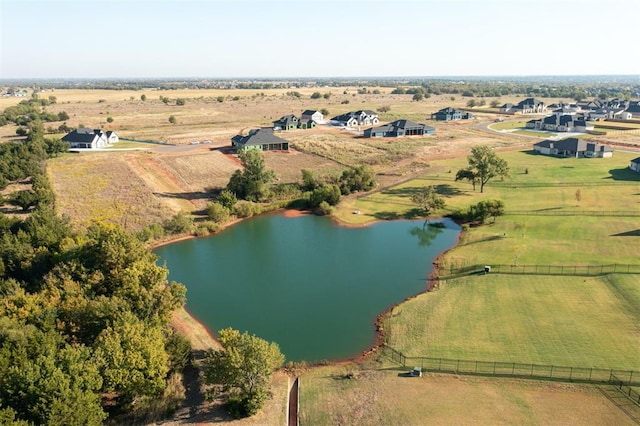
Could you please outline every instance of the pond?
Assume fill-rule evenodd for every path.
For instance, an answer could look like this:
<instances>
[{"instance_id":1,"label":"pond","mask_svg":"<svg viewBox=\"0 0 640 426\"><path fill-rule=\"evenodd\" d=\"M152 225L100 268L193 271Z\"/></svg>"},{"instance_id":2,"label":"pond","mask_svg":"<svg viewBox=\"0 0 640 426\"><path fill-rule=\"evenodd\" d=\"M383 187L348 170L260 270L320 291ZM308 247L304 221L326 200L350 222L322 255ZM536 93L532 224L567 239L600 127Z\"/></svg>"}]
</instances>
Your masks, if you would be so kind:
<instances>
[{"instance_id":1,"label":"pond","mask_svg":"<svg viewBox=\"0 0 640 426\"><path fill-rule=\"evenodd\" d=\"M375 316L410 296L425 291L434 258L456 244L460 227L448 219L433 221L428 225L423 221L383 221L366 227L352 228L340 227L327 218L308 215L291 218L278 214L258 217L239 223L214 236L178 242L155 249L160 264L166 263L170 271L169 279L183 283L187 288L187 310L214 334L220 329L231 327L277 343L289 361L309 361L336 360L355 357L375 344Z\"/></svg>"}]
</instances>

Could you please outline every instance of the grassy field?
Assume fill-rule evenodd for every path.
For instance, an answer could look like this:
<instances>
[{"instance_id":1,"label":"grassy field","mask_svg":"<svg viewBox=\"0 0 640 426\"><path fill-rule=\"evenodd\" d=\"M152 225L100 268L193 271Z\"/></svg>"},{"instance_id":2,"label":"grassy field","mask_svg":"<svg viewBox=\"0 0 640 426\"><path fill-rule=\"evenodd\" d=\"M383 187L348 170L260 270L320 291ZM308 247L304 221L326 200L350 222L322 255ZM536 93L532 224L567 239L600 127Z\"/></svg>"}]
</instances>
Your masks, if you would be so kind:
<instances>
[{"instance_id":1,"label":"grassy field","mask_svg":"<svg viewBox=\"0 0 640 426\"><path fill-rule=\"evenodd\" d=\"M406 302L393 310L388 320L389 345L409 356L422 356L485 361L498 361L539 364L640 370L640 331L637 325L640 318L640 289L637 285L637 277L622 275L592 278L577 277L513 276L489 274L446 281L437 292L427 293Z\"/></svg>"},{"instance_id":2,"label":"grassy field","mask_svg":"<svg viewBox=\"0 0 640 426\"><path fill-rule=\"evenodd\" d=\"M596 425L630 425L635 424L593 387L501 379L497 380L473 377L458 377L427 374L421 378L405 378L402 372L394 369L372 370L357 370L349 367L326 367L315 369L302 377L300 385L300 424L327 425L347 424L352 425L415 425L434 424L485 425L489 424L546 425L589 424Z\"/></svg>"}]
</instances>

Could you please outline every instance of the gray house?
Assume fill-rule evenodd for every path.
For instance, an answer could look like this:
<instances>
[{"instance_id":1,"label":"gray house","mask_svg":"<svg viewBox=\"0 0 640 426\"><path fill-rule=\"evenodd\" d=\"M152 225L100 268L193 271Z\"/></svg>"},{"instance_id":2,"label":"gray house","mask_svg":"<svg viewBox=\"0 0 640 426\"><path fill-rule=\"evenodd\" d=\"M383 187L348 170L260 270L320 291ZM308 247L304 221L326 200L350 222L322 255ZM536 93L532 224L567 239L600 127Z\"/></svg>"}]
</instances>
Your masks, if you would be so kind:
<instances>
[{"instance_id":1,"label":"gray house","mask_svg":"<svg viewBox=\"0 0 640 426\"><path fill-rule=\"evenodd\" d=\"M408 120L401 119L384 125L367 129L363 131L363 136L368 138L375 137L399 137L419 135L420 136L435 133L435 128L423 124L412 122Z\"/></svg>"},{"instance_id":2,"label":"gray house","mask_svg":"<svg viewBox=\"0 0 640 426\"><path fill-rule=\"evenodd\" d=\"M471 113L450 107L448 107L431 114L431 119L442 121L449 121L467 119L471 119L474 117Z\"/></svg>"},{"instance_id":3,"label":"gray house","mask_svg":"<svg viewBox=\"0 0 640 426\"><path fill-rule=\"evenodd\" d=\"M252 129L247 136L237 135L231 139L233 148L237 151L249 149L259 149L264 151L271 150L288 150L289 146L287 141L273 134L273 129L269 128L261 128L257 129Z\"/></svg>"},{"instance_id":4,"label":"gray house","mask_svg":"<svg viewBox=\"0 0 640 426\"><path fill-rule=\"evenodd\" d=\"M591 142L576 138L567 138L560 140L546 140L536 143L533 147L535 151L541 154L564 157L585 158L611 158L614 152L610 146Z\"/></svg>"},{"instance_id":5,"label":"gray house","mask_svg":"<svg viewBox=\"0 0 640 426\"><path fill-rule=\"evenodd\" d=\"M638 157L630 161L630 166L629 166L631 170L636 172L640 173L640 157Z\"/></svg>"},{"instance_id":6,"label":"gray house","mask_svg":"<svg viewBox=\"0 0 640 426\"><path fill-rule=\"evenodd\" d=\"M119 141L117 134L112 131L106 133L99 129L79 128L62 137L62 141L69 143L70 148L96 149L105 147L109 144Z\"/></svg>"}]
</instances>

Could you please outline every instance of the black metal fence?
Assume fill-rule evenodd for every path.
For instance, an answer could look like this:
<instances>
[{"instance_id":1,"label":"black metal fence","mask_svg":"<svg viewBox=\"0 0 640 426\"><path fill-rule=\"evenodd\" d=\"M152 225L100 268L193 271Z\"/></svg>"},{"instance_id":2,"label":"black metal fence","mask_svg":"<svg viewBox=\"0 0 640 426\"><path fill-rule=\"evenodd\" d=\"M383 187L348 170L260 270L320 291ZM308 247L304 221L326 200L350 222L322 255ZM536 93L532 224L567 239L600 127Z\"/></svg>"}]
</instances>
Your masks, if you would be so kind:
<instances>
[{"instance_id":1,"label":"black metal fence","mask_svg":"<svg viewBox=\"0 0 640 426\"><path fill-rule=\"evenodd\" d=\"M622 393L635 403L635 404L640 405L640 393L633 389L629 384L625 384L623 380L619 379L616 374L612 373L612 382L619 390Z\"/></svg>"},{"instance_id":2,"label":"black metal fence","mask_svg":"<svg viewBox=\"0 0 640 426\"><path fill-rule=\"evenodd\" d=\"M555 275L578 276L599 276L616 273L621 274L640 274L640 265L626 264L592 265L503 265L499 264L483 265L475 264L473 265L446 265L437 267L437 272L438 278L456 277L466 275L491 273L489 274L510 274L533 275ZM490 266L490 271L485 273L485 266Z\"/></svg>"},{"instance_id":3,"label":"black metal fence","mask_svg":"<svg viewBox=\"0 0 640 426\"><path fill-rule=\"evenodd\" d=\"M640 386L640 371L559 366L531 364L511 362L483 361L422 357L423 356L409 357L390 347L385 345L386 354L395 362L405 367L421 367L424 372L430 372L522 378L554 380L568 382L599 383L614 384L620 388L629 387L628 393L634 398L638 395L630 386Z\"/></svg>"}]
</instances>

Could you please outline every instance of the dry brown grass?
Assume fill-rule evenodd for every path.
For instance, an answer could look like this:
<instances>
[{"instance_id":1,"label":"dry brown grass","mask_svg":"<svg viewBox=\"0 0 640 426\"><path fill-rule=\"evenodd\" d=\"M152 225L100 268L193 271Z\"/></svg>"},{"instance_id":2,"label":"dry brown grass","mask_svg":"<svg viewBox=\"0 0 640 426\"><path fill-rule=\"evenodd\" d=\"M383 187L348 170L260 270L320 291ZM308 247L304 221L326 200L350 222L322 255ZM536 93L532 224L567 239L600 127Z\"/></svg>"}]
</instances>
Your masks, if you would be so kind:
<instances>
[{"instance_id":1,"label":"dry brown grass","mask_svg":"<svg viewBox=\"0 0 640 426\"><path fill-rule=\"evenodd\" d=\"M158 223L168 217L166 206L134 171L126 157L103 153L80 155L68 155L50 160L47 164L47 170L51 179L56 196L56 207L59 213L69 216L77 226L86 227L94 222L101 221L119 224L128 230L135 231L153 223Z\"/></svg>"},{"instance_id":2,"label":"dry brown grass","mask_svg":"<svg viewBox=\"0 0 640 426\"><path fill-rule=\"evenodd\" d=\"M317 425L347 424L352 425L392 424L405 425L442 424L471 425L506 424L531 425L537 424L554 425L580 424L603 425L633 425L633 421L600 393L595 387L531 381L428 374L421 378L403 377L399 370L360 370L352 365L314 369L300 378L301 399L300 403L301 423ZM347 373L354 373L355 379L346 378Z\"/></svg>"}]
</instances>

